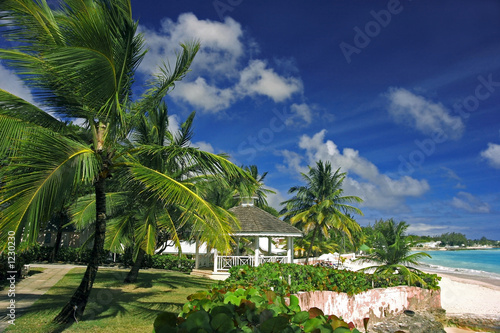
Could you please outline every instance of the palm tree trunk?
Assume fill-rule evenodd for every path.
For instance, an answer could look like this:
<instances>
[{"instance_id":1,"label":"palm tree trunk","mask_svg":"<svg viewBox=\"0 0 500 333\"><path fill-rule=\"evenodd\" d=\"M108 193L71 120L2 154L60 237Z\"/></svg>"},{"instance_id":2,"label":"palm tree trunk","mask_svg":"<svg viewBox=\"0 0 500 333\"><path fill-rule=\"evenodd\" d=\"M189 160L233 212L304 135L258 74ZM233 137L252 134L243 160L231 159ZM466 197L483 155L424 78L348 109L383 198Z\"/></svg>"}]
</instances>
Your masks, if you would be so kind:
<instances>
[{"instance_id":1,"label":"palm tree trunk","mask_svg":"<svg viewBox=\"0 0 500 333\"><path fill-rule=\"evenodd\" d=\"M49 262L53 263L55 260L59 251L61 243L62 235L62 228L64 221L64 215L61 211L58 215L59 219L57 234L56 239L53 250L51 254L50 260Z\"/></svg>"},{"instance_id":2,"label":"palm tree trunk","mask_svg":"<svg viewBox=\"0 0 500 333\"><path fill-rule=\"evenodd\" d=\"M308 263L309 258L311 254L315 238L316 238L316 234L318 229L318 227L315 227L313 233L310 246L309 247L306 257L305 265L309 264Z\"/></svg>"},{"instance_id":3,"label":"palm tree trunk","mask_svg":"<svg viewBox=\"0 0 500 333\"><path fill-rule=\"evenodd\" d=\"M145 256L145 252L143 249L139 249L139 251L136 259L131 269L124 280L124 283L131 283L136 282L138 276L139 270L142 264L144 256Z\"/></svg>"},{"instance_id":4,"label":"palm tree trunk","mask_svg":"<svg viewBox=\"0 0 500 333\"><path fill-rule=\"evenodd\" d=\"M100 254L102 253L104 246L106 223L106 208L105 185L105 178L99 177L95 184L96 202L96 216L94 242L90 260L88 263L87 268L81 283L73 295L71 299L63 308L54 320L54 322L63 323L69 323L73 321L81 319L89 298L91 290L97 274L100 258Z\"/></svg>"}]
</instances>

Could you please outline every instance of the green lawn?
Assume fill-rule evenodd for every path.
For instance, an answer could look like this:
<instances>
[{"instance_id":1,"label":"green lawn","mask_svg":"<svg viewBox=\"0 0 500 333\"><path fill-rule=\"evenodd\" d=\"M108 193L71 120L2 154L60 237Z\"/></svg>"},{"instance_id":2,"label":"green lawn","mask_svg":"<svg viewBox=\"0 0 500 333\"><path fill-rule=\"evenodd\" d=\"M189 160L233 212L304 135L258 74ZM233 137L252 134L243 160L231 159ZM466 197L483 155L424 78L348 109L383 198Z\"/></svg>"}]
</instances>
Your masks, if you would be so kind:
<instances>
[{"instance_id":1,"label":"green lawn","mask_svg":"<svg viewBox=\"0 0 500 333\"><path fill-rule=\"evenodd\" d=\"M128 285L122 283L127 270L107 269L100 269L97 276L83 320L68 327L62 327L54 326L51 321L69 299L81 281L85 268L76 268L71 271L35 303L28 311L17 318L14 326L10 326L8 331L23 332L132 332L152 332L154 319L159 312L163 311L180 312L187 296L199 290L207 288L213 281L176 272L156 270L141 270L137 283Z\"/></svg>"}]
</instances>

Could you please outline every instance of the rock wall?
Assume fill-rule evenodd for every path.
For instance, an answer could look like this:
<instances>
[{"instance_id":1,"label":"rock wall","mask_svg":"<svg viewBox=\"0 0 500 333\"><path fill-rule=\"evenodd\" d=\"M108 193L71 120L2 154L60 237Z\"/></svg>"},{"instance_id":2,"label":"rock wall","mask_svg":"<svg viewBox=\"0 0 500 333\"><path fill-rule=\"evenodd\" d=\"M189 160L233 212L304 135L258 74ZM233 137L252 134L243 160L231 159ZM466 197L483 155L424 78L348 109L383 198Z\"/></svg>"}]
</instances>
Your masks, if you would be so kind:
<instances>
[{"instance_id":1,"label":"rock wall","mask_svg":"<svg viewBox=\"0 0 500 333\"><path fill-rule=\"evenodd\" d=\"M441 309L441 303L440 290L429 290L416 287L408 287L402 286L400 287L383 288L374 289L351 296L345 293L340 293L329 291L300 292L296 295L299 299L299 304L302 310L306 310L312 307L316 307L322 310L325 315L333 315L340 316L347 322L353 322L359 328L363 328L363 318L370 318L370 323L382 321L385 317L395 315L402 312L407 309L415 311L422 310L431 311L435 309Z\"/></svg>"}]
</instances>

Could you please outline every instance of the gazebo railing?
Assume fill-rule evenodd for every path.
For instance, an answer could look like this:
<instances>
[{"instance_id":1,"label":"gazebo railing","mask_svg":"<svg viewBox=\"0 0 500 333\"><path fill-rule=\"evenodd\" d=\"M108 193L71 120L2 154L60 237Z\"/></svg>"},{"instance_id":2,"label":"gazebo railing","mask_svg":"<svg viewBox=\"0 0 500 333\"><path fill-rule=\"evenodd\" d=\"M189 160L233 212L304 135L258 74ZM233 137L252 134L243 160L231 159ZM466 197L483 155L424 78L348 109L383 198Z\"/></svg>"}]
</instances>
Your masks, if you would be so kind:
<instances>
[{"instance_id":1,"label":"gazebo railing","mask_svg":"<svg viewBox=\"0 0 500 333\"><path fill-rule=\"evenodd\" d=\"M217 261L216 263L217 271L228 271L231 267L236 266L244 265L255 266L255 256L217 256ZM288 263L288 256L259 256L258 258L259 264L270 262L277 263Z\"/></svg>"},{"instance_id":2,"label":"gazebo railing","mask_svg":"<svg viewBox=\"0 0 500 333\"><path fill-rule=\"evenodd\" d=\"M268 263L288 263L288 257L286 256L262 256L260 257L259 258L259 264Z\"/></svg>"}]
</instances>

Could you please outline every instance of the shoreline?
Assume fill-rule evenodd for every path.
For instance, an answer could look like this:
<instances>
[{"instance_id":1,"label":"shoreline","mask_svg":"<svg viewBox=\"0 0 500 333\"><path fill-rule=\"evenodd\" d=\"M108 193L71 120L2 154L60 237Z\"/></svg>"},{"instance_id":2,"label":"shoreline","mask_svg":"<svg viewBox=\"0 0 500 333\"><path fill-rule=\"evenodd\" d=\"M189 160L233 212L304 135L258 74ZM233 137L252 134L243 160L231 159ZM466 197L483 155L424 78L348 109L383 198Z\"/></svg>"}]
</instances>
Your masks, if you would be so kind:
<instances>
[{"instance_id":1,"label":"shoreline","mask_svg":"<svg viewBox=\"0 0 500 333\"><path fill-rule=\"evenodd\" d=\"M466 327L484 327L488 332L494 327L500 327L500 279L486 275L468 274L466 272L442 271L438 269L434 270L428 267L419 267L424 273L436 274L442 278L439 284L441 291L441 306L446 312L446 316L449 321L455 325ZM348 265L349 269L357 270L363 267L370 266L354 262Z\"/></svg>"},{"instance_id":2,"label":"shoreline","mask_svg":"<svg viewBox=\"0 0 500 333\"><path fill-rule=\"evenodd\" d=\"M500 249L499 247L487 246L474 246L472 247L411 247L411 250L417 252L438 251L460 251L479 250L487 250Z\"/></svg>"}]
</instances>

